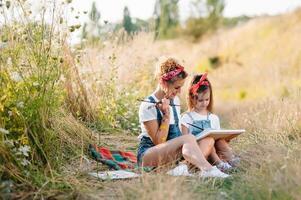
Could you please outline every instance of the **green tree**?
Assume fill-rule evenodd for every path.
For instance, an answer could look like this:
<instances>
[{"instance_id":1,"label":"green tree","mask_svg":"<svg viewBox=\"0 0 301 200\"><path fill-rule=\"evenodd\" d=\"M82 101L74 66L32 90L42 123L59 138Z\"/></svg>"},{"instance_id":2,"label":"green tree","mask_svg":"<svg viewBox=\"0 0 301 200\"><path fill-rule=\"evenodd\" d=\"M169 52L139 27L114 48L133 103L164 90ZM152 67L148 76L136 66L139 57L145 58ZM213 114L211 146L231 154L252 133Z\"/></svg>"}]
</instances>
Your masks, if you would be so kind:
<instances>
[{"instance_id":1,"label":"green tree","mask_svg":"<svg viewBox=\"0 0 301 200\"><path fill-rule=\"evenodd\" d=\"M223 13L225 6L225 1L223 0L196 0L192 2L195 13L194 12L195 15L189 18L186 22L186 26L185 33L191 36L196 40L198 39L204 34L211 31L215 31L221 24L223 21Z\"/></svg>"},{"instance_id":2,"label":"green tree","mask_svg":"<svg viewBox=\"0 0 301 200\"><path fill-rule=\"evenodd\" d=\"M176 32L176 29L179 23L179 16L178 1L180 0L157 0L155 6L154 12L155 20L155 39L160 38L169 38L175 36Z\"/></svg>"},{"instance_id":3,"label":"green tree","mask_svg":"<svg viewBox=\"0 0 301 200\"><path fill-rule=\"evenodd\" d=\"M90 10L89 16L90 20L96 24L98 24L98 20L99 21L101 16L99 11L97 9L96 4L94 1L92 4L91 12Z\"/></svg>"},{"instance_id":4,"label":"green tree","mask_svg":"<svg viewBox=\"0 0 301 200\"><path fill-rule=\"evenodd\" d=\"M92 42L92 43L100 41L101 29L100 21L101 15L96 6L96 3L94 2L93 1L91 9L89 13L89 22L84 24L83 29L82 27L81 39L86 39L89 41L87 42Z\"/></svg>"},{"instance_id":5,"label":"green tree","mask_svg":"<svg viewBox=\"0 0 301 200\"><path fill-rule=\"evenodd\" d=\"M125 6L123 13L123 27L127 33L129 35L133 35L131 34L135 31L135 27L133 23L132 22L131 15L130 17L130 12L127 6Z\"/></svg>"},{"instance_id":6,"label":"green tree","mask_svg":"<svg viewBox=\"0 0 301 200\"><path fill-rule=\"evenodd\" d=\"M83 39L87 39L88 32L87 31L87 23L84 23L84 27L83 25L81 37Z\"/></svg>"},{"instance_id":7,"label":"green tree","mask_svg":"<svg viewBox=\"0 0 301 200\"><path fill-rule=\"evenodd\" d=\"M208 21L210 25L211 23L211 29L214 30L219 26L222 21L223 17L223 13L225 6L225 1L223 0L207 0L206 3L208 14Z\"/></svg>"}]
</instances>

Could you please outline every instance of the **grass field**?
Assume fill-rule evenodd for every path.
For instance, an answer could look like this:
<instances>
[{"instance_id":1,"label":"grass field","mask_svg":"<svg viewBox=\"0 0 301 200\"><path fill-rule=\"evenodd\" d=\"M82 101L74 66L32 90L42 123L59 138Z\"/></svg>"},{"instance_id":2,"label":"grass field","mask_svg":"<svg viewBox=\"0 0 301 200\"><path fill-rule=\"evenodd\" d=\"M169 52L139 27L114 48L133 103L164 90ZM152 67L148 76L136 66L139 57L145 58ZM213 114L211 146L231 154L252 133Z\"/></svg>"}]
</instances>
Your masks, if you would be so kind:
<instances>
[{"instance_id":1,"label":"grass field","mask_svg":"<svg viewBox=\"0 0 301 200\"><path fill-rule=\"evenodd\" d=\"M6 46L0 49L0 75L1 80L0 119L1 136L0 145L0 174L1 182L0 186L1 198L34 199L226 199L301 199L301 59L301 10L274 17L259 17L231 29L222 29L196 43L191 42L184 38L154 42L151 33L140 33L131 40L122 42L110 41L101 46L86 46L78 50L72 50L56 32L61 28L54 26L47 28L26 23L9 26L0 34ZM87 172L107 169L106 167L93 161L87 151L88 144L93 143L116 149L127 150L135 152L138 145L137 137L139 130L137 111L139 103L136 99L147 96L154 88L154 65L160 57L170 55L181 61L190 74L201 73L205 70L209 71L209 78L213 86L215 107L214 112L220 116L223 128L245 128L246 133L231 142L233 149L242 159L240 167L226 180L171 177L162 172L154 172L143 174L142 178L123 181L100 181L88 176ZM186 110L186 96L187 84L181 93L182 111ZM49 44L49 38L54 38L53 42Z\"/></svg>"}]
</instances>

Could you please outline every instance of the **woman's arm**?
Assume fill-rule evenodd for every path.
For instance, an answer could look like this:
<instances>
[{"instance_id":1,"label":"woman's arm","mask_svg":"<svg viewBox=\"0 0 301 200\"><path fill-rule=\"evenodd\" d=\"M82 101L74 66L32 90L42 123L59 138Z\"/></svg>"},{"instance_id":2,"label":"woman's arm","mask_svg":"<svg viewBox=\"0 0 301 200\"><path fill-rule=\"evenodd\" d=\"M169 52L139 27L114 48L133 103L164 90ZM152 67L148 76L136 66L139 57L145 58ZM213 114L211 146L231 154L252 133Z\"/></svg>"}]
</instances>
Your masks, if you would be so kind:
<instances>
[{"instance_id":1,"label":"woman's arm","mask_svg":"<svg viewBox=\"0 0 301 200\"><path fill-rule=\"evenodd\" d=\"M169 117L163 116L160 127L157 120L153 120L144 122L144 126L147 132L155 145L160 144L166 142L167 136L168 136L169 126L169 121L170 121Z\"/></svg>"},{"instance_id":2,"label":"woman's arm","mask_svg":"<svg viewBox=\"0 0 301 200\"><path fill-rule=\"evenodd\" d=\"M161 119L160 127L157 120L153 120L144 122L144 125L146 130L150 136L152 140L155 145L165 142L167 138L169 130L170 118L170 112L169 108L170 100L165 98L163 98L162 101L162 103L157 105L163 114L162 121Z\"/></svg>"}]
</instances>

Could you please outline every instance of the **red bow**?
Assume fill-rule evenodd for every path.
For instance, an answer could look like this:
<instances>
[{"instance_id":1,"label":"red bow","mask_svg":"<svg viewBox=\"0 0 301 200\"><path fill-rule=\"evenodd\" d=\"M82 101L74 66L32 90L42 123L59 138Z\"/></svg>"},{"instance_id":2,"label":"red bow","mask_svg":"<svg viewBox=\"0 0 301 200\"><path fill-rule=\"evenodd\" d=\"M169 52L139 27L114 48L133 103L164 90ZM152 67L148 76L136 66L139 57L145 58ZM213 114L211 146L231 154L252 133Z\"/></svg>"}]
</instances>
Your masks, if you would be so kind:
<instances>
[{"instance_id":1,"label":"red bow","mask_svg":"<svg viewBox=\"0 0 301 200\"><path fill-rule=\"evenodd\" d=\"M165 81L171 80L171 79L181 73L184 69L184 67L180 65L178 65L176 69L172 71L166 73L161 76L161 79Z\"/></svg>"},{"instance_id":2,"label":"red bow","mask_svg":"<svg viewBox=\"0 0 301 200\"><path fill-rule=\"evenodd\" d=\"M192 94L197 95L197 91L199 88L199 87L203 85L204 86L209 86L209 82L206 80L207 76L207 73L204 73L198 83L195 84L191 86L190 91Z\"/></svg>"}]
</instances>

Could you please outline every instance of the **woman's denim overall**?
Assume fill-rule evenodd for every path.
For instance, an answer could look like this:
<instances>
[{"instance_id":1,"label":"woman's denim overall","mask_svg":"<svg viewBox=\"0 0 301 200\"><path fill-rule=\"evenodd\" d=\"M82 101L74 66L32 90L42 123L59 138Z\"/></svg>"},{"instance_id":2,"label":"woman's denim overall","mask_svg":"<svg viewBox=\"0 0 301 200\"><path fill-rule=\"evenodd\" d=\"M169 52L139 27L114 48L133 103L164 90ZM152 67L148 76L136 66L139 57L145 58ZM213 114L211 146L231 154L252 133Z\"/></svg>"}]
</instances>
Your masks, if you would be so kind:
<instances>
[{"instance_id":1,"label":"woman's denim overall","mask_svg":"<svg viewBox=\"0 0 301 200\"><path fill-rule=\"evenodd\" d=\"M179 119L177 113L176 108L173 102L173 99L171 99L170 102L172 106L172 108L175 124L170 124L169 126L169 130L167 140L170 140L182 135L179 127ZM142 163L142 158L146 151L150 148L154 146L155 146L150 138L150 137L143 136L141 139L138 149L137 155L138 165L141 165ZM162 120L162 116L160 111L159 108L156 107L157 114L157 118L159 126L160 126ZM147 98L152 102L156 103L155 99L151 96Z\"/></svg>"},{"instance_id":2,"label":"woman's denim overall","mask_svg":"<svg viewBox=\"0 0 301 200\"><path fill-rule=\"evenodd\" d=\"M201 132L206 129L210 129L211 127L211 120L210 122L209 117L210 113L207 114L207 119L205 120L194 120L191 115L190 113L187 113L190 118L191 118L193 122L192 124L196 126L201 128L201 129L191 126L189 128L190 132L194 135L196 135L200 133Z\"/></svg>"}]
</instances>

